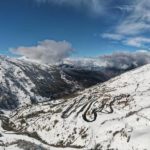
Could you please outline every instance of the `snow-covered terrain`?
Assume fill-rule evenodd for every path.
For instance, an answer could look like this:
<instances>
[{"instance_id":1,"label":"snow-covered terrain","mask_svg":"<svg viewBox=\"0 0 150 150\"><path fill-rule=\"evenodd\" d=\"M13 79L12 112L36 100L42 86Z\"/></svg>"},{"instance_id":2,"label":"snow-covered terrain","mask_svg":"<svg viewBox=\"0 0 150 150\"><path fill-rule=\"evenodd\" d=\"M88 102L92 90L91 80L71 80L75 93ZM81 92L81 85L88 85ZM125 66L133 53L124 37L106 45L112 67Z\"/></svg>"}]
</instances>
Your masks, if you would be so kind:
<instances>
[{"instance_id":1,"label":"snow-covered terrain","mask_svg":"<svg viewBox=\"0 0 150 150\"><path fill-rule=\"evenodd\" d=\"M11 113L1 112L0 119L1 119L0 138L0 149L29 149L30 146L34 149L47 150L51 149L53 150L58 149L77 150L75 149L88 150L146 150L150 149L150 73L150 65L146 65L111 79L108 81L86 89L77 93L73 96L50 101L37 104L20 105L17 110L12 110ZM34 86L31 82L31 87ZM27 100L23 99L22 101Z\"/></svg>"},{"instance_id":2,"label":"snow-covered terrain","mask_svg":"<svg viewBox=\"0 0 150 150\"><path fill-rule=\"evenodd\" d=\"M103 70L102 68L77 67L71 65L65 64L54 66L40 64L27 61L4 57L0 56L0 109L5 109L10 110L18 108L18 107L45 101L49 101L49 100L61 98L67 95L71 95L78 90L80 90L105 81L125 71L126 70L115 70L111 69L107 70Z\"/></svg>"}]
</instances>

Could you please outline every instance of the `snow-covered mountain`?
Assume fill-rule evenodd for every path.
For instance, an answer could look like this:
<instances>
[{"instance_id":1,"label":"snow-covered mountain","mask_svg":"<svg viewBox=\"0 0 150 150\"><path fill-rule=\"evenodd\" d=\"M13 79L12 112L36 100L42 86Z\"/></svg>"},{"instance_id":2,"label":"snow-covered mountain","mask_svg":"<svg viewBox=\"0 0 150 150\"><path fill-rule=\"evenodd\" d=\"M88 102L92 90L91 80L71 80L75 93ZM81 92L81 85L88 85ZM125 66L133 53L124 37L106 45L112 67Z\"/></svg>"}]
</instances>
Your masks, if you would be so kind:
<instances>
[{"instance_id":1,"label":"snow-covered mountain","mask_svg":"<svg viewBox=\"0 0 150 150\"><path fill-rule=\"evenodd\" d=\"M76 93L73 97L68 97L41 103L37 105L29 104L31 105L24 105L16 110L12 110L10 114L5 113L0 115L1 120L0 139L0 149L24 149L26 150L30 148L34 149L47 150L51 149L52 150L59 149L76 150L76 149L87 150L145 150L150 148L150 72L150 65L146 65L144 66L111 79L109 81L99 84Z\"/></svg>"},{"instance_id":2,"label":"snow-covered mountain","mask_svg":"<svg viewBox=\"0 0 150 150\"><path fill-rule=\"evenodd\" d=\"M111 68L109 69L105 69L98 67L92 68L84 66L85 67L79 67L81 66L76 67L72 65L68 64L64 64L55 66L43 65L36 63L10 58L0 56L0 109L9 109L9 110L18 108L18 107L30 104L34 104L40 102L61 98L67 95L68 96L77 91L105 81L125 71L126 70L116 70Z\"/></svg>"}]
</instances>

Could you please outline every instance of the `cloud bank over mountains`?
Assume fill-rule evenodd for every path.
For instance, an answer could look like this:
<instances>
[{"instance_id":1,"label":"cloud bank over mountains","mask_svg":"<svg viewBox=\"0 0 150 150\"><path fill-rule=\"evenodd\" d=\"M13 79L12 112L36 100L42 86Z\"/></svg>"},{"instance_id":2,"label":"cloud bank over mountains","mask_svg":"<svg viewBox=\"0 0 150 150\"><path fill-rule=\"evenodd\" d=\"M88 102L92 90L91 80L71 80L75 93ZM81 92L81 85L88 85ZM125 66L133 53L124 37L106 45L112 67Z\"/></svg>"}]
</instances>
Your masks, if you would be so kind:
<instances>
[{"instance_id":1,"label":"cloud bank over mountains","mask_svg":"<svg viewBox=\"0 0 150 150\"><path fill-rule=\"evenodd\" d=\"M43 40L45 41L38 42L37 46L33 46L27 47L21 46L17 48L11 49L11 53L12 52L22 57L22 56L32 61L35 61L40 63L49 64L54 64L65 63L80 67L86 67L90 68L95 67L101 67L107 69L107 68L120 69L126 70L127 69L133 67L133 68L141 66L150 63L150 52L148 51L142 50L134 52L117 52L110 54L106 55L102 55L98 57L82 58L73 58L69 57L72 53L73 52L73 48L71 44L69 42L65 41Z\"/></svg>"},{"instance_id":2,"label":"cloud bank over mountains","mask_svg":"<svg viewBox=\"0 0 150 150\"><path fill-rule=\"evenodd\" d=\"M32 46L28 47L21 46L17 48L10 49L11 52L21 56L25 56L27 58L31 60L34 60L38 62L45 63L53 64L59 62L61 62L64 58L68 57L72 53L73 49L71 44L69 42L65 41L61 41L47 40L43 40L45 41L40 41L36 46Z\"/></svg>"},{"instance_id":3,"label":"cloud bank over mountains","mask_svg":"<svg viewBox=\"0 0 150 150\"><path fill-rule=\"evenodd\" d=\"M143 50L139 50L141 51L131 52L116 52L111 54L105 55L100 56L95 58L77 58L75 59L69 58L64 61L65 63L73 65L80 67L86 67L90 68L97 67L102 67L104 69L112 68L113 69L119 69L125 70L138 67L146 64L150 63L150 52Z\"/></svg>"},{"instance_id":4,"label":"cloud bank over mountains","mask_svg":"<svg viewBox=\"0 0 150 150\"><path fill-rule=\"evenodd\" d=\"M67 0L33 0L40 4L45 3L52 3L60 6L65 5L81 9L84 8L88 11L93 12L96 14L103 14L107 9L109 14L109 9L115 9L126 15L123 15L122 19L117 22L112 28L112 30L107 30L110 32L105 32L100 34L102 38L113 41L117 41L122 44L134 47L138 49L143 49L148 51L126 52L120 52L95 58L85 59L79 59L76 61L72 59L68 60L79 65L87 65L91 66L96 64L97 65L102 65L102 64L106 67L112 67L127 68L132 65L139 66L150 63L150 54L149 50L150 42L150 37L145 33L149 33L150 29L150 0L136 0L132 1L126 0L127 3L124 5L120 5L113 7L111 4L113 0L105 1L107 0L73 0L75 1ZM35 46L27 47L21 46L17 48L11 50L12 52L17 54L21 56L24 56L30 59L49 64L61 62L65 59L69 57L72 52L73 48L69 42L65 41L44 40L40 42ZM108 15L111 17L112 13Z\"/></svg>"},{"instance_id":5,"label":"cloud bank over mountains","mask_svg":"<svg viewBox=\"0 0 150 150\"><path fill-rule=\"evenodd\" d=\"M134 66L135 67L137 67L150 63L150 52L142 50L141 51L133 52L118 52L108 55L106 55L99 57L100 60L101 58L104 63L105 61L107 65L106 66L111 68L122 69L127 69Z\"/></svg>"},{"instance_id":6,"label":"cloud bank over mountains","mask_svg":"<svg viewBox=\"0 0 150 150\"><path fill-rule=\"evenodd\" d=\"M46 64L59 64L61 63L68 64L79 67L85 67L89 69L95 68L110 69L126 70L134 68L150 63L150 52L148 51L143 50L134 52L117 52L110 54L106 55L102 55L98 57L92 58L73 58L69 57L73 51L73 47L72 46L69 42L65 41L43 40L45 41L37 42L39 43L35 46L26 47L22 46L17 48L11 49L11 53L12 52L31 61L35 61L39 63Z\"/></svg>"}]
</instances>

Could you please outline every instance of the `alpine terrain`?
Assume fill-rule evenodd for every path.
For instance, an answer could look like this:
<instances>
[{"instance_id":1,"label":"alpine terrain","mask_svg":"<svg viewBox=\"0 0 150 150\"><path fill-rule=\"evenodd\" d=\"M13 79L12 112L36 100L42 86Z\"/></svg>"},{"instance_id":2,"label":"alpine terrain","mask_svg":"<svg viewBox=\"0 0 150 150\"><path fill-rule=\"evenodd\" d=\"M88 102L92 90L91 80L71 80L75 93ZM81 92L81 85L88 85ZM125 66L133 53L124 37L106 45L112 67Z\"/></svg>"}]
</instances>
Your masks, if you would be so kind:
<instances>
[{"instance_id":1,"label":"alpine terrain","mask_svg":"<svg viewBox=\"0 0 150 150\"><path fill-rule=\"evenodd\" d=\"M102 67L90 67L82 66L82 67L69 64L53 65L40 65L40 64L22 60L0 56L0 109L8 110L15 109L22 106L30 104L36 104L41 102L48 101L64 97L73 96L75 92L91 86L105 81L127 70L108 68L106 69ZM131 67L127 69L132 69Z\"/></svg>"},{"instance_id":2,"label":"alpine terrain","mask_svg":"<svg viewBox=\"0 0 150 150\"><path fill-rule=\"evenodd\" d=\"M94 71L79 69L66 65L55 66L41 65L3 57L1 57L0 60L0 128L0 149L11 150L55 150L59 149L74 150L145 150L150 148L150 94L150 66L149 64L127 72L111 79L110 78L120 73L112 72L110 76L105 76L105 72L98 71L95 69ZM82 78L86 78L85 82L83 82Z\"/></svg>"}]
</instances>

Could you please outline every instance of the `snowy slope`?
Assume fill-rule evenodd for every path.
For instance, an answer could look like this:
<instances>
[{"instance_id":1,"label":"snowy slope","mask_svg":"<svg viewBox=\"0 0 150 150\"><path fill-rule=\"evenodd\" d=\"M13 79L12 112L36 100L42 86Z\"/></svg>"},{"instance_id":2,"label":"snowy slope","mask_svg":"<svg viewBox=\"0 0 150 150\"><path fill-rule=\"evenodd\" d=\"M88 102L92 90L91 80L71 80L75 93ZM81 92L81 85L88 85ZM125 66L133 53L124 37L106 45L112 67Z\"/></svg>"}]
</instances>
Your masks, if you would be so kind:
<instances>
[{"instance_id":1,"label":"snowy slope","mask_svg":"<svg viewBox=\"0 0 150 150\"><path fill-rule=\"evenodd\" d=\"M84 87L84 85L79 83L77 77L74 81L73 78L66 79L67 75L60 67L56 66L40 65L40 64L28 62L10 58L2 57L0 57L0 108L5 109L14 109L18 107L19 106L21 106L33 103L41 102L49 100L60 97L64 95L72 92ZM101 80L95 79L95 84ZM106 80L105 77L104 80ZM92 75L91 78L92 80Z\"/></svg>"},{"instance_id":2,"label":"snowy slope","mask_svg":"<svg viewBox=\"0 0 150 150\"><path fill-rule=\"evenodd\" d=\"M11 112L10 116L1 115L1 145L0 143L1 148L13 146L21 147L18 140L21 139L25 142L37 146L41 145L43 149L63 149L74 150L79 149L84 150L107 150L105 149L114 150L145 150L150 148L150 76L150 65L146 65L144 66L123 74L104 83L92 87L77 93L77 96L71 98L61 99L49 102L42 103L38 105L32 105L24 106L17 110Z\"/></svg>"},{"instance_id":3,"label":"snowy slope","mask_svg":"<svg viewBox=\"0 0 150 150\"><path fill-rule=\"evenodd\" d=\"M101 83L122 72L121 70L104 70L96 68L91 69L84 67L75 67L71 65L64 64L55 66L44 65L33 62L26 61L10 58L0 56L0 109L11 110L23 106L30 104L34 104L39 102L48 101L53 99L57 99L73 93L77 91L98 83Z\"/></svg>"}]
</instances>

